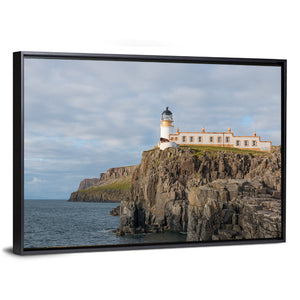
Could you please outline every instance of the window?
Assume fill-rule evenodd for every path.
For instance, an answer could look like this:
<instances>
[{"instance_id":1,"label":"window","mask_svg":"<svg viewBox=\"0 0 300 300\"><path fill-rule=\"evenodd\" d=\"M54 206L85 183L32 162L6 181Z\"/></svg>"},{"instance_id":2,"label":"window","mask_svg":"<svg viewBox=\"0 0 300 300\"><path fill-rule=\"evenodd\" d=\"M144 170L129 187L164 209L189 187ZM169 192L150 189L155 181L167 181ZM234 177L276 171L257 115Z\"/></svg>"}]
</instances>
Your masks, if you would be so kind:
<instances>
[{"instance_id":1,"label":"window","mask_svg":"<svg viewBox=\"0 0 300 300\"><path fill-rule=\"evenodd\" d=\"M199 143L200 142L202 142L202 139L200 135L198 138Z\"/></svg>"},{"instance_id":2,"label":"window","mask_svg":"<svg viewBox=\"0 0 300 300\"><path fill-rule=\"evenodd\" d=\"M182 142L186 142L186 136L183 136L182 138Z\"/></svg>"},{"instance_id":3,"label":"window","mask_svg":"<svg viewBox=\"0 0 300 300\"><path fill-rule=\"evenodd\" d=\"M175 141L179 140L178 139L178 137L175 137Z\"/></svg>"},{"instance_id":4,"label":"window","mask_svg":"<svg viewBox=\"0 0 300 300\"><path fill-rule=\"evenodd\" d=\"M248 141L246 139L244 142L244 146L248 146Z\"/></svg>"},{"instance_id":5,"label":"window","mask_svg":"<svg viewBox=\"0 0 300 300\"><path fill-rule=\"evenodd\" d=\"M230 139L229 137L226 137L226 143L229 143Z\"/></svg>"},{"instance_id":6,"label":"window","mask_svg":"<svg viewBox=\"0 0 300 300\"><path fill-rule=\"evenodd\" d=\"M238 139L236 142L236 146L240 146L240 141Z\"/></svg>"},{"instance_id":7,"label":"window","mask_svg":"<svg viewBox=\"0 0 300 300\"><path fill-rule=\"evenodd\" d=\"M172 142L173 138L173 137L171 137L170 139Z\"/></svg>"},{"instance_id":8,"label":"window","mask_svg":"<svg viewBox=\"0 0 300 300\"><path fill-rule=\"evenodd\" d=\"M256 141L252 141L252 146L256 146Z\"/></svg>"},{"instance_id":9,"label":"window","mask_svg":"<svg viewBox=\"0 0 300 300\"><path fill-rule=\"evenodd\" d=\"M190 142L193 142L194 140L192 136L190 138Z\"/></svg>"},{"instance_id":10,"label":"window","mask_svg":"<svg viewBox=\"0 0 300 300\"><path fill-rule=\"evenodd\" d=\"M218 143L221 143L221 137L218 137Z\"/></svg>"},{"instance_id":11,"label":"window","mask_svg":"<svg viewBox=\"0 0 300 300\"><path fill-rule=\"evenodd\" d=\"M212 135L209 139L209 140L212 144L213 141L213 139Z\"/></svg>"}]
</instances>

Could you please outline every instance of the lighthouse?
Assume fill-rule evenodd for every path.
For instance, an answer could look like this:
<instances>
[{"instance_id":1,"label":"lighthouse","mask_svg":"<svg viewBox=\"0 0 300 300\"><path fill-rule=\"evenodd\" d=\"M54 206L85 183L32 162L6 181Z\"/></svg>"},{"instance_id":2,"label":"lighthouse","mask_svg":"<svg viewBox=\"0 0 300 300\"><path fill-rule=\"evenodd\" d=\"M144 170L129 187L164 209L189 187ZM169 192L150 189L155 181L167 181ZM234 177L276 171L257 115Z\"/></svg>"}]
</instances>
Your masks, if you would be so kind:
<instances>
[{"instance_id":1,"label":"lighthouse","mask_svg":"<svg viewBox=\"0 0 300 300\"><path fill-rule=\"evenodd\" d=\"M161 126L160 124L161 131L160 138L163 139L170 141L169 140L169 134L172 134L173 132L173 115L171 111L170 111L167 106L165 111L163 111L161 119Z\"/></svg>"},{"instance_id":2,"label":"lighthouse","mask_svg":"<svg viewBox=\"0 0 300 300\"><path fill-rule=\"evenodd\" d=\"M168 107L166 107L166 108L162 113L161 119L160 124L161 122L160 129L160 140L159 145L158 145L161 150L163 150L170 147L175 147L179 146L175 143L174 142L170 142L170 134L174 133L173 132L173 115L171 111L170 111Z\"/></svg>"}]
</instances>

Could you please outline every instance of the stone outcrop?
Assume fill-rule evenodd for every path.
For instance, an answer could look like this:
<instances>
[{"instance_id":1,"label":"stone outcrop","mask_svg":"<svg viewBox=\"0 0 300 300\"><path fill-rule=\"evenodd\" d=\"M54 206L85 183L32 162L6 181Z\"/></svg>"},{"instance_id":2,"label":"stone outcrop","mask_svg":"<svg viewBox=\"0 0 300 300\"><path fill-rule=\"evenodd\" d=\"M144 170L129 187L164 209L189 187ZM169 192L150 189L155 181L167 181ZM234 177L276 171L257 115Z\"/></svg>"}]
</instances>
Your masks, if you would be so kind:
<instances>
[{"instance_id":1,"label":"stone outcrop","mask_svg":"<svg viewBox=\"0 0 300 300\"><path fill-rule=\"evenodd\" d=\"M99 182L99 178L90 178L92 179L87 178L85 179L83 179L80 183L78 190L84 190L94 186L98 184Z\"/></svg>"},{"instance_id":2,"label":"stone outcrop","mask_svg":"<svg viewBox=\"0 0 300 300\"><path fill-rule=\"evenodd\" d=\"M279 146L271 153L258 153L253 154L246 151L237 152L223 151L202 152L187 148L171 148L161 151L157 149L144 152L141 163L134 171L131 182L129 201L121 201L120 234L125 234L144 232L161 232L168 230L179 232L187 232L187 241L200 241L265 238L276 238L281 236L281 159Z\"/></svg>"},{"instance_id":3,"label":"stone outcrop","mask_svg":"<svg viewBox=\"0 0 300 300\"><path fill-rule=\"evenodd\" d=\"M82 180L77 191L72 193L70 197L69 201L74 202L118 202L129 198L129 190L130 182L134 169L135 171L136 166L129 166L125 167L120 167L108 169L106 173L100 173L100 178L84 179Z\"/></svg>"},{"instance_id":4,"label":"stone outcrop","mask_svg":"<svg viewBox=\"0 0 300 300\"><path fill-rule=\"evenodd\" d=\"M192 241L222 240L235 239L246 239L275 238L280 237L281 231L281 220L280 216L281 210L281 203L280 198L276 198L277 194L273 195L273 190L268 190L260 181L250 181L247 179L239 179L237 180L219 180L194 189L188 196L189 204L187 212L188 216L188 221L187 240Z\"/></svg>"},{"instance_id":5,"label":"stone outcrop","mask_svg":"<svg viewBox=\"0 0 300 300\"><path fill-rule=\"evenodd\" d=\"M115 216L120 216L120 206L118 206L116 207L110 211L110 215Z\"/></svg>"},{"instance_id":6,"label":"stone outcrop","mask_svg":"<svg viewBox=\"0 0 300 300\"><path fill-rule=\"evenodd\" d=\"M125 167L121 167L111 168L106 171L106 173L100 173L100 175L99 182L96 184L100 186L102 185L106 185L114 181L115 180L126 177L131 177L134 171L137 166L127 166Z\"/></svg>"}]
</instances>

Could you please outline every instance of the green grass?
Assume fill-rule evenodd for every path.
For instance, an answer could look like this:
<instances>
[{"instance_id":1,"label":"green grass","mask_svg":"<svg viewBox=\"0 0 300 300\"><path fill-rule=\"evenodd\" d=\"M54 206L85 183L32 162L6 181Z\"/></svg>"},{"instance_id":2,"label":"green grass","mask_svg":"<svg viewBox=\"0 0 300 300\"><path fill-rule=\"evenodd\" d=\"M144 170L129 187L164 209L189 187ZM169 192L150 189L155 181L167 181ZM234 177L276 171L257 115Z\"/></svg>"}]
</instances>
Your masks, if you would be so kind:
<instances>
[{"instance_id":1,"label":"green grass","mask_svg":"<svg viewBox=\"0 0 300 300\"><path fill-rule=\"evenodd\" d=\"M142 151L144 152L152 152L160 148L156 147L155 147L154 148L147 150Z\"/></svg>"},{"instance_id":2,"label":"green grass","mask_svg":"<svg viewBox=\"0 0 300 300\"><path fill-rule=\"evenodd\" d=\"M187 148L192 149L197 157L201 156L206 152L216 156L217 152L235 153L242 154L250 154L254 156L257 155L262 155L267 153L265 152L252 150L240 149L231 147L227 147L207 146L194 146L186 145L188 146L183 145L179 147L182 148Z\"/></svg>"},{"instance_id":3,"label":"green grass","mask_svg":"<svg viewBox=\"0 0 300 300\"><path fill-rule=\"evenodd\" d=\"M107 185L101 186L92 187L88 189L84 190L79 190L79 192L95 192L105 190L129 190L130 188L130 179L128 176L127 178L123 178L112 183Z\"/></svg>"}]
</instances>

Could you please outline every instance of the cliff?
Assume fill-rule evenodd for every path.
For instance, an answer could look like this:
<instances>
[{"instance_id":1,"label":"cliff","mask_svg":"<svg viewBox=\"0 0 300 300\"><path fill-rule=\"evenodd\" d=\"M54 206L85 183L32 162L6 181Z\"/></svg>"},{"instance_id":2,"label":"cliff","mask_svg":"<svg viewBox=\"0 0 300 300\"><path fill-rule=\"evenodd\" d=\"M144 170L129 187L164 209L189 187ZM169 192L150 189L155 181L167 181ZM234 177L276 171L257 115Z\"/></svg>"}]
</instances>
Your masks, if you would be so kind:
<instances>
[{"instance_id":1,"label":"cliff","mask_svg":"<svg viewBox=\"0 0 300 300\"><path fill-rule=\"evenodd\" d=\"M168 230L179 232L187 232L187 241L200 241L265 238L276 238L281 236L281 159L279 146L272 153L254 152L243 150L207 148L204 152L202 147L180 147L178 148L171 148L161 151L157 149L144 152L141 163L134 171L131 182L129 201L121 201L120 229L118 233L161 232Z\"/></svg>"},{"instance_id":2,"label":"cliff","mask_svg":"<svg viewBox=\"0 0 300 300\"><path fill-rule=\"evenodd\" d=\"M121 167L108 169L106 173L101 173L99 178L85 179L82 180L77 191L72 193L70 197L69 201L74 202L117 202L128 199L129 197L130 182L134 169L135 171L136 166L129 166L125 167Z\"/></svg>"},{"instance_id":3,"label":"cliff","mask_svg":"<svg viewBox=\"0 0 300 300\"><path fill-rule=\"evenodd\" d=\"M78 190L84 190L94 186L98 184L99 182L99 178L90 178L92 179L87 178L85 179L83 179L80 183Z\"/></svg>"}]
</instances>

